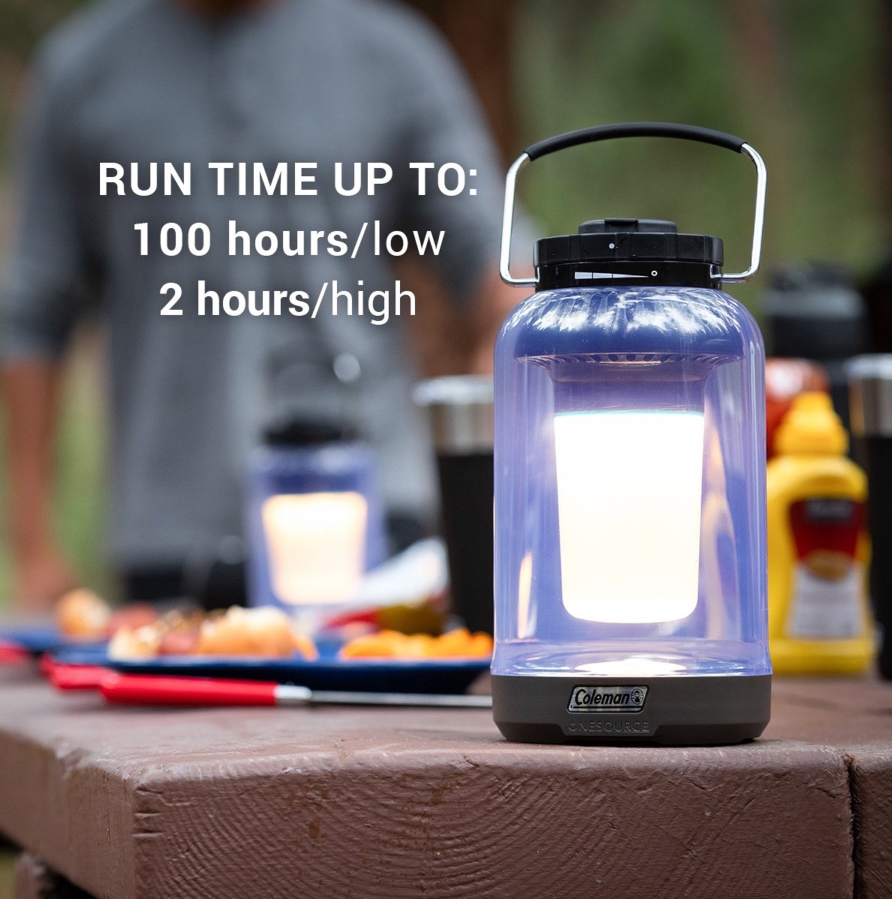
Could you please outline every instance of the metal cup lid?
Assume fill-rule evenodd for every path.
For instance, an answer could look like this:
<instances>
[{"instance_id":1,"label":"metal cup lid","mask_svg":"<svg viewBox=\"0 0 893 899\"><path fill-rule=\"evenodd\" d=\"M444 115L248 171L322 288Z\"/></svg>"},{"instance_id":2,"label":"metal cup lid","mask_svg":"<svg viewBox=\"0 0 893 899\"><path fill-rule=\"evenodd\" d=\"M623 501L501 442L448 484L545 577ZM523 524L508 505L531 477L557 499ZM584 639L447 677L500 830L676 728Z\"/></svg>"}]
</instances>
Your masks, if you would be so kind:
<instances>
[{"instance_id":1,"label":"metal cup lid","mask_svg":"<svg viewBox=\"0 0 893 899\"><path fill-rule=\"evenodd\" d=\"M893 356L884 354L874 354L855 357L847 363L847 375L849 386L850 423L853 434L858 437L891 437L891 378L893 378Z\"/></svg>"},{"instance_id":2,"label":"metal cup lid","mask_svg":"<svg viewBox=\"0 0 893 899\"><path fill-rule=\"evenodd\" d=\"M412 394L417 405L427 409L435 447L440 452L466 453L491 451L493 447L493 380L488 376L460 375L430 379L419 383Z\"/></svg>"}]
</instances>

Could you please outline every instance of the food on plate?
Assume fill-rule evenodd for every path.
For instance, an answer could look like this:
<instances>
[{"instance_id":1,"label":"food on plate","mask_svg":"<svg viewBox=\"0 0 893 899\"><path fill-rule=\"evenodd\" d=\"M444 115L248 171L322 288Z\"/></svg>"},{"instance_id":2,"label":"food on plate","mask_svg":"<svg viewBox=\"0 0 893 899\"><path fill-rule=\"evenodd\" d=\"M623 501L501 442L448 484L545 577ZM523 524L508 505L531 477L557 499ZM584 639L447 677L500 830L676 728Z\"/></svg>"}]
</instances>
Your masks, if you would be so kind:
<instances>
[{"instance_id":1,"label":"food on plate","mask_svg":"<svg viewBox=\"0 0 893 899\"><path fill-rule=\"evenodd\" d=\"M407 635L396 631L386 630L354 638L345 644L339 652L339 659L367 658L427 659L434 658L490 658L493 648L492 638L487 633L471 633L465 628L457 628L437 637L424 634Z\"/></svg>"},{"instance_id":2,"label":"food on plate","mask_svg":"<svg viewBox=\"0 0 893 899\"><path fill-rule=\"evenodd\" d=\"M107 603L93 591L86 589L75 589L63 595L56 606L55 617L58 630L66 636L77 639L100 639L106 636L112 612Z\"/></svg>"},{"instance_id":3,"label":"food on plate","mask_svg":"<svg viewBox=\"0 0 893 899\"><path fill-rule=\"evenodd\" d=\"M157 654L162 655L184 655L194 653L199 641L201 628L209 614L199 610L190 610L182 611L176 610L168 613L155 625L159 638Z\"/></svg>"},{"instance_id":4,"label":"food on plate","mask_svg":"<svg viewBox=\"0 0 893 899\"><path fill-rule=\"evenodd\" d=\"M130 622L117 629L110 640L108 651L110 657L121 660L151 658L161 655L181 655L193 653L198 643L201 626L205 618L205 613L200 611L183 612L173 611L161 618L156 616L154 620L141 625L136 617Z\"/></svg>"},{"instance_id":5,"label":"food on plate","mask_svg":"<svg viewBox=\"0 0 893 899\"><path fill-rule=\"evenodd\" d=\"M292 656L297 653L309 660L318 656L314 642L298 631L284 611L268 607L249 609L233 607L225 612L171 613L154 623L138 627L124 627L116 632L109 645L109 657L120 660L153 658L157 656L193 655L254 656L271 658Z\"/></svg>"},{"instance_id":6,"label":"food on plate","mask_svg":"<svg viewBox=\"0 0 893 899\"><path fill-rule=\"evenodd\" d=\"M233 607L224 612L171 613L153 623L120 628L113 636L108 651L111 658L121 660L136 660L175 655L286 658L297 655L308 660L318 659L318 653L313 640L299 631L284 610L270 607L250 608ZM492 655L493 639L485 633L471 633L464 627L436 636L423 633L409 634L387 629L354 637L344 644L338 654L340 659L383 658L420 660L433 659L487 659Z\"/></svg>"},{"instance_id":7,"label":"food on plate","mask_svg":"<svg viewBox=\"0 0 893 899\"><path fill-rule=\"evenodd\" d=\"M135 603L112 610L107 629L108 635L112 635L124 626L133 629L152 624L158 621L159 615L155 608L147 603Z\"/></svg>"},{"instance_id":8,"label":"food on plate","mask_svg":"<svg viewBox=\"0 0 893 899\"><path fill-rule=\"evenodd\" d=\"M137 603L113 610L101 597L91 590L81 588L70 591L62 596L56 606L55 617L57 629L66 637L75 640L100 640L108 638L124 628L132 632L144 626L156 623L158 619L158 614L153 607L145 603Z\"/></svg>"},{"instance_id":9,"label":"food on plate","mask_svg":"<svg viewBox=\"0 0 893 899\"><path fill-rule=\"evenodd\" d=\"M287 657L297 652L309 659L316 659L317 652L312 640L297 631L290 619L283 611L270 607L247 609L233 606L222 616L203 621L195 652L200 655L244 655L270 657Z\"/></svg>"},{"instance_id":10,"label":"food on plate","mask_svg":"<svg viewBox=\"0 0 893 899\"><path fill-rule=\"evenodd\" d=\"M363 633L376 632L380 630L390 630L412 635L421 634L438 635L442 633L447 619L447 601L443 595L427 597L419 603L399 603L366 609L352 610L335 616L326 622L326 629L331 632L342 630L347 633L346 629L354 625L364 624L368 627Z\"/></svg>"},{"instance_id":11,"label":"food on plate","mask_svg":"<svg viewBox=\"0 0 893 899\"><path fill-rule=\"evenodd\" d=\"M439 637L431 640L428 649L429 654L433 657L454 657L458 656L477 657L491 657L493 650L493 642L491 637L484 632L471 633L465 628L459 628L446 632Z\"/></svg>"},{"instance_id":12,"label":"food on plate","mask_svg":"<svg viewBox=\"0 0 893 899\"><path fill-rule=\"evenodd\" d=\"M136 628L125 626L117 630L109 642L107 651L109 658L119 660L132 660L152 658L158 655L161 641L161 633L158 626L149 624Z\"/></svg>"}]
</instances>

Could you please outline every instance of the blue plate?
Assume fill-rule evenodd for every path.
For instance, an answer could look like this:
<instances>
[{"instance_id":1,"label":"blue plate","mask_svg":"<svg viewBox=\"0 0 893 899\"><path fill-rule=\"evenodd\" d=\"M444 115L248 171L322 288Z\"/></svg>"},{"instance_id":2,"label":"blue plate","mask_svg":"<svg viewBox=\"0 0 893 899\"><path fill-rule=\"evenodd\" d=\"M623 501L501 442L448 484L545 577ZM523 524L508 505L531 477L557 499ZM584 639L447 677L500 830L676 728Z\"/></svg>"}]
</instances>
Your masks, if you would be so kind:
<instances>
[{"instance_id":1,"label":"blue plate","mask_svg":"<svg viewBox=\"0 0 893 899\"><path fill-rule=\"evenodd\" d=\"M63 634L54 625L39 624L23 625L0 626L0 638L16 644L36 656L48 652L54 653L70 648L89 650L96 648L104 649L106 641L89 640L81 641L75 641Z\"/></svg>"},{"instance_id":2,"label":"blue plate","mask_svg":"<svg viewBox=\"0 0 893 899\"><path fill-rule=\"evenodd\" d=\"M142 660L111 660L104 647L96 649L66 649L54 654L57 661L64 664L101 665L123 673L154 675L195 676L214 678L272 681L305 686L311 689L380 692L443 693L464 693L473 681L489 668L489 659L433 659L429 660L355 659L341 660L336 657L337 648L323 644L320 648L320 658L312 662L298 657L269 659L250 657L170 656Z\"/></svg>"}]
</instances>

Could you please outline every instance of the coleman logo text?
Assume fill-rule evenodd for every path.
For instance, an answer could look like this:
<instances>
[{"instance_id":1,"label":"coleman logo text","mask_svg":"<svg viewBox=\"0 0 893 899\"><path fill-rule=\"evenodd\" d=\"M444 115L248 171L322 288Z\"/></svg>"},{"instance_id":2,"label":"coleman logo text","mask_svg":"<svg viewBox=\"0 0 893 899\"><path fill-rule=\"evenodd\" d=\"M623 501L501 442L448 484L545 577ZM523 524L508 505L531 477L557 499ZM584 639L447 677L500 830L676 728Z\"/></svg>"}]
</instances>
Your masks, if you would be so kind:
<instances>
[{"instance_id":1,"label":"coleman logo text","mask_svg":"<svg viewBox=\"0 0 893 899\"><path fill-rule=\"evenodd\" d=\"M581 685L573 688L567 708L569 712L591 713L596 712L600 714L613 712L634 713L643 711L648 691L648 686L589 686Z\"/></svg>"}]
</instances>

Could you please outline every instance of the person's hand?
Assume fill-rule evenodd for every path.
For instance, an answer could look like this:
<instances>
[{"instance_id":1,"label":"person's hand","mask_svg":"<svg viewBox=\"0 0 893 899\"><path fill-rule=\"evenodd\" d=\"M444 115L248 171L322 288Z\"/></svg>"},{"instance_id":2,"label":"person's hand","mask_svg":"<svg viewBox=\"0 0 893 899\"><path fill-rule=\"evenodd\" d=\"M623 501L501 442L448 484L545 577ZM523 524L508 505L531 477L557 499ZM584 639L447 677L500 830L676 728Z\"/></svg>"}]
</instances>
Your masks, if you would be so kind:
<instances>
[{"instance_id":1,"label":"person's hand","mask_svg":"<svg viewBox=\"0 0 893 899\"><path fill-rule=\"evenodd\" d=\"M66 592L78 586L78 580L67 560L55 546L46 545L21 554L16 564L13 598L14 607L27 613L40 613L49 611L57 600Z\"/></svg>"}]
</instances>

